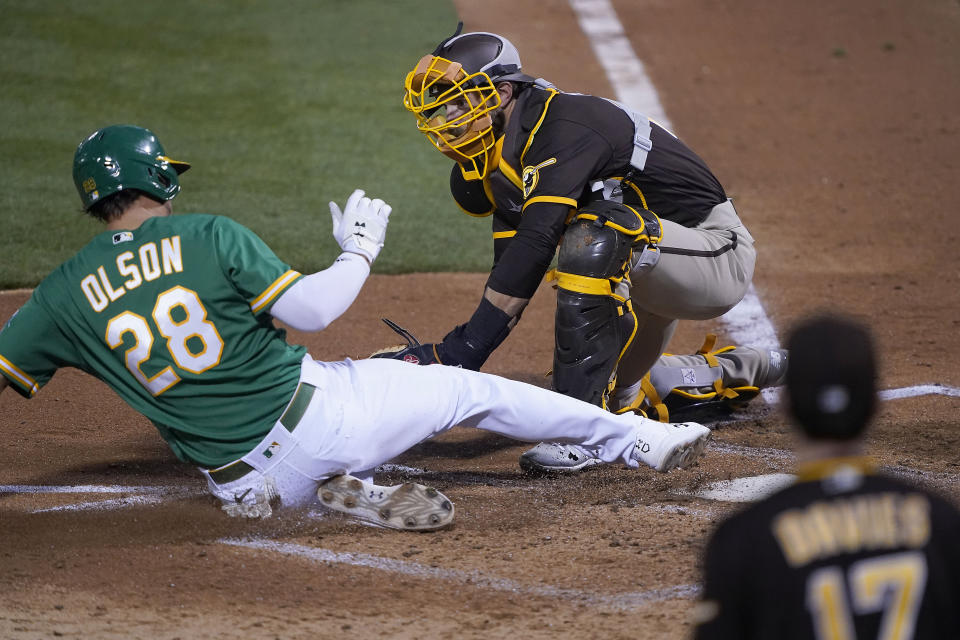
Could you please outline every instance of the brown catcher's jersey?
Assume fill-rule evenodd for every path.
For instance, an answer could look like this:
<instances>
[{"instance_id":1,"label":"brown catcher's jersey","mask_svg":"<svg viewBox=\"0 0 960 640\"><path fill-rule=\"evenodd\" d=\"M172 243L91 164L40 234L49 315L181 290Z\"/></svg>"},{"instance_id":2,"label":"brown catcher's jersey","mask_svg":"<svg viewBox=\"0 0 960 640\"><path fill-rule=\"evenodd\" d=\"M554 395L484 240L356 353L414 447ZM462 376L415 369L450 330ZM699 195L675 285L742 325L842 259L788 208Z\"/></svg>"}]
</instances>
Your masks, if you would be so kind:
<instances>
[{"instance_id":1,"label":"brown catcher's jersey","mask_svg":"<svg viewBox=\"0 0 960 640\"><path fill-rule=\"evenodd\" d=\"M564 93L534 85L516 96L516 105L503 136L498 142L499 154L496 167L484 181L466 181L458 164L451 174L451 190L459 206L471 216L493 215L494 267L488 284L497 292L528 299L537 288L559 244L570 211L601 195L596 189L602 181L629 177L623 196L625 202L653 210L659 217L690 227L702 221L714 206L726 200L724 189L703 161L673 134L651 121L642 170L630 165L635 149L636 126L630 114L615 102L589 95Z\"/></svg>"},{"instance_id":2,"label":"brown catcher's jersey","mask_svg":"<svg viewBox=\"0 0 960 640\"><path fill-rule=\"evenodd\" d=\"M804 638L844 640L960 638L960 514L954 506L926 490L892 478L872 474L870 465L863 459L832 460L802 469L798 483L741 512L718 527L706 549L704 600L697 606L697 640L719 639Z\"/></svg>"}]
</instances>

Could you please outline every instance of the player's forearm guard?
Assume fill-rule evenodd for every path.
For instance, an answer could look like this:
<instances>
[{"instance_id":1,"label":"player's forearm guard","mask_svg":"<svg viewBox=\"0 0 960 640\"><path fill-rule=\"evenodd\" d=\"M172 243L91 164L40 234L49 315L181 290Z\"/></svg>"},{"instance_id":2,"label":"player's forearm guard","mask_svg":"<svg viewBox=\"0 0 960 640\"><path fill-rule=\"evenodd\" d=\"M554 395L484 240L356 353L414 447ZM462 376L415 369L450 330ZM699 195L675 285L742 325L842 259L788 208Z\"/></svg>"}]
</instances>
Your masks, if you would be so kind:
<instances>
[{"instance_id":1,"label":"player's forearm guard","mask_svg":"<svg viewBox=\"0 0 960 640\"><path fill-rule=\"evenodd\" d=\"M445 336L442 343L436 346L442 363L478 371L488 357L503 341L509 333L511 317L484 297L468 323L458 326Z\"/></svg>"}]
</instances>

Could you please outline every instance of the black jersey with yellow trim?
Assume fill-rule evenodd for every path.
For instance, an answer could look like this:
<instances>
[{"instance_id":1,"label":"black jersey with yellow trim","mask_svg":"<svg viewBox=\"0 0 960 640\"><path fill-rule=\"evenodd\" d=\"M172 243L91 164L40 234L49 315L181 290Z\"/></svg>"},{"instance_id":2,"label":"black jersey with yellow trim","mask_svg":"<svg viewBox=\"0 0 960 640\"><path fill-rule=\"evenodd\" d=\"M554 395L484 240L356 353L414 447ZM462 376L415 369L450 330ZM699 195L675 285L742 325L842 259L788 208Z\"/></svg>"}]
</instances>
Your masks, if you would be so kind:
<instances>
[{"instance_id":1,"label":"black jersey with yellow trim","mask_svg":"<svg viewBox=\"0 0 960 640\"><path fill-rule=\"evenodd\" d=\"M704 565L705 581L702 599L695 609L697 640L720 639L843 637L848 638L905 637L918 638L960 638L960 556L960 510L932 491L895 478L874 473L869 465L855 459L841 459L799 469L798 482L722 522L708 542ZM894 636L879 634L882 626L894 624L899 633ZM827 628L841 631L843 635L823 635Z\"/></svg>"},{"instance_id":2,"label":"black jersey with yellow trim","mask_svg":"<svg viewBox=\"0 0 960 640\"><path fill-rule=\"evenodd\" d=\"M648 208L662 218L687 226L699 224L716 205L726 200L726 194L721 184L702 159L677 137L656 123L651 122L651 147L642 171L631 170L630 162L633 152L634 122L624 110L610 101L590 95L560 93L551 100L540 122L523 143L518 169L524 177L524 200L541 197L568 198L579 201L589 194L595 182L631 173L631 180L642 194ZM504 145L503 159L511 161L510 150L518 147L519 140L511 147L508 140ZM528 120L534 116L524 114Z\"/></svg>"},{"instance_id":3,"label":"black jersey with yellow trim","mask_svg":"<svg viewBox=\"0 0 960 640\"><path fill-rule=\"evenodd\" d=\"M569 212L591 199L592 187L598 181L630 175L630 189L625 190L629 202L651 209L663 218L691 227L702 221L714 206L727 198L722 186L700 157L670 132L652 122L651 139L653 143L643 171L631 171L630 160L633 153L634 123L629 114L609 100L584 94L570 94L534 85L518 92L513 112L500 144L496 168L482 181L467 181L457 165L451 173L451 190L459 207L473 216L491 215L494 238L494 267L489 284L500 293L528 298L535 291L560 242Z\"/></svg>"},{"instance_id":4,"label":"black jersey with yellow trim","mask_svg":"<svg viewBox=\"0 0 960 640\"><path fill-rule=\"evenodd\" d=\"M451 190L457 203L474 216L493 207L507 211L514 210L517 203L536 196L563 197L580 200L595 181L625 176L630 170L634 129L633 121L619 106L605 99L584 94L569 94L533 86L518 94L514 114L502 139L498 165L487 179L484 192L479 191L480 181L467 181L456 165L451 176ZM722 186L703 160L678 138L655 122L651 122L651 148L643 170L631 174L633 183L642 193L647 206L662 218L688 226L699 224L715 205L727 199ZM479 202L470 192L481 195Z\"/></svg>"}]
</instances>

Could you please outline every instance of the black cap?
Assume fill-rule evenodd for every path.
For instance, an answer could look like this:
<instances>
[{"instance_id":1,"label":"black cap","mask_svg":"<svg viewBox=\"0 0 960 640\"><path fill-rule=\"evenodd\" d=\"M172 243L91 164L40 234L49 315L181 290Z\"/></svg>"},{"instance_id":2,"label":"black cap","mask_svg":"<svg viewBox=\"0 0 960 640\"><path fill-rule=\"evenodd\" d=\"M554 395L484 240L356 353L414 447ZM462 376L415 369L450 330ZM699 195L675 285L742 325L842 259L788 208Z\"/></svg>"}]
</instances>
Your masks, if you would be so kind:
<instances>
[{"instance_id":1,"label":"black cap","mask_svg":"<svg viewBox=\"0 0 960 640\"><path fill-rule=\"evenodd\" d=\"M821 315L802 322L791 331L787 345L790 357L786 380L789 410L805 434L814 439L849 440L860 436L872 417L876 406L876 378L877 370L872 339L869 330L851 319L833 315Z\"/></svg>"}]
</instances>

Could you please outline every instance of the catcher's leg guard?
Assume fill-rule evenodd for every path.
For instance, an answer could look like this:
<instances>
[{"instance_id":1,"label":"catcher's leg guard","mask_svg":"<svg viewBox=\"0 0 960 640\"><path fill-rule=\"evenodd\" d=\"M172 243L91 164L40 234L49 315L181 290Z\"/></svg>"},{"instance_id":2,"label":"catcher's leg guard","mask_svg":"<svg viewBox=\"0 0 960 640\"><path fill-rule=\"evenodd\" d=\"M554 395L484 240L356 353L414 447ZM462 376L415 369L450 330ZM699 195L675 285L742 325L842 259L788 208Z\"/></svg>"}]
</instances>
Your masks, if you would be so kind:
<instances>
[{"instance_id":1,"label":"catcher's leg guard","mask_svg":"<svg viewBox=\"0 0 960 640\"><path fill-rule=\"evenodd\" d=\"M682 356L665 354L643 379L636 385L637 389L623 390L634 397L634 401L620 411L641 410L651 417L665 422L678 414L688 419L692 413L709 413L719 409L728 411L742 408L758 395L762 388L778 386L784 383L787 364L787 351L780 349L762 349L751 347L730 347L714 350L716 336L710 334L697 354Z\"/></svg>"},{"instance_id":2,"label":"catcher's leg guard","mask_svg":"<svg viewBox=\"0 0 960 640\"><path fill-rule=\"evenodd\" d=\"M556 275L558 291L555 325L555 352L553 370L553 388L558 392L604 407L617 364L635 336L637 321L629 300L629 269L634 248L647 244L654 246L659 237L659 224L652 212L645 215L626 205L608 201L599 201L582 207L566 230L560 250Z\"/></svg>"}]
</instances>

